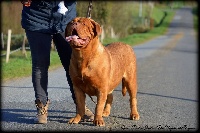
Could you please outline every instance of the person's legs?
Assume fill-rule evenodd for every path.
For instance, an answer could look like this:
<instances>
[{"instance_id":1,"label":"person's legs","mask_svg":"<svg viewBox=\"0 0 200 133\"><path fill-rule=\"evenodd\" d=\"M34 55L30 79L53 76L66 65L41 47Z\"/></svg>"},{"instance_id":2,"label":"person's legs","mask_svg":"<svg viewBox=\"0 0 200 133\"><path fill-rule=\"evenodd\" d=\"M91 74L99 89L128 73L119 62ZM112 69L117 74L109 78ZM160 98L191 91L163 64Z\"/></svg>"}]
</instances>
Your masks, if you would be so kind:
<instances>
[{"instance_id":1,"label":"person's legs","mask_svg":"<svg viewBox=\"0 0 200 133\"><path fill-rule=\"evenodd\" d=\"M53 35L53 40L55 45L60 58L62 64L66 72L66 75L68 83L70 87L70 90L72 94L72 98L75 104L76 104L75 95L73 90L73 86L69 73L69 66L71 57L71 53L72 51L70 46L66 40L65 41L64 33L61 33Z\"/></svg>"},{"instance_id":2,"label":"person's legs","mask_svg":"<svg viewBox=\"0 0 200 133\"><path fill-rule=\"evenodd\" d=\"M47 123L47 114L48 104L49 104L47 88L48 84L48 70L50 63L50 53L52 36L49 34L45 34L37 32L30 31L26 30L26 34L30 47L31 51L32 63L32 81L35 93L35 102L37 109L38 112L37 117L35 120L35 123Z\"/></svg>"},{"instance_id":3,"label":"person's legs","mask_svg":"<svg viewBox=\"0 0 200 133\"><path fill-rule=\"evenodd\" d=\"M47 90L48 82L48 70L50 63L50 53L52 36L50 34L46 34L35 32L30 31L26 30L26 34L30 47L31 51L32 63L32 79L33 85L35 92L35 98L41 100L41 102L45 105L48 99L48 94Z\"/></svg>"}]
</instances>

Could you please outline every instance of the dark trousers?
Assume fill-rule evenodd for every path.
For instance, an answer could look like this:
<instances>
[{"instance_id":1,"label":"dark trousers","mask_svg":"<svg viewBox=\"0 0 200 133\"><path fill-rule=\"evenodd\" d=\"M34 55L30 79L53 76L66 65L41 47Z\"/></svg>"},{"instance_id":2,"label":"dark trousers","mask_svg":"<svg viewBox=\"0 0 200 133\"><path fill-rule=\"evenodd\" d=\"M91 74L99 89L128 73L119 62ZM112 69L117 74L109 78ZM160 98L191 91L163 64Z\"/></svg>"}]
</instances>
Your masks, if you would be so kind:
<instances>
[{"instance_id":1,"label":"dark trousers","mask_svg":"<svg viewBox=\"0 0 200 133\"><path fill-rule=\"evenodd\" d=\"M62 64L66 72L66 75L70 89L75 104L75 96L71 79L69 75L69 67L71 56L71 48L70 46L65 39L64 34L65 33L61 33L50 35L52 34L47 34L26 30L26 34L30 47L31 51L32 63L32 81L35 93L35 98L41 100L41 102L45 105L47 101L48 97L48 90L47 92L48 86L48 69L50 65L50 59L51 43L53 38L53 40L60 58Z\"/></svg>"}]
</instances>

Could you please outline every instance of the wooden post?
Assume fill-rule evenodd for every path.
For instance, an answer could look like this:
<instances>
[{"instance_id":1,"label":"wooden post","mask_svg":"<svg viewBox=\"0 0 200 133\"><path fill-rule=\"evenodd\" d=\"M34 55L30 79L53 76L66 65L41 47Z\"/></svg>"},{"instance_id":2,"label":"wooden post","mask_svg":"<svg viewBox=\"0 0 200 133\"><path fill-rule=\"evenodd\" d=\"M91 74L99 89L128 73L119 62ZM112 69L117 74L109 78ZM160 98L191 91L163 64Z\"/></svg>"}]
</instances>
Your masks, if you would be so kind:
<instances>
[{"instance_id":1,"label":"wooden post","mask_svg":"<svg viewBox=\"0 0 200 133\"><path fill-rule=\"evenodd\" d=\"M139 14L140 19L142 16L142 9L143 11L142 6L142 1L140 1Z\"/></svg>"},{"instance_id":2,"label":"wooden post","mask_svg":"<svg viewBox=\"0 0 200 133\"><path fill-rule=\"evenodd\" d=\"M1 49L4 49L4 44L3 35L3 31L1 34Z\"/></svg>"},{"instance_id":3,"label":"wooden post","mask_svg":"<svg viewBox=\"0 0 200 133\"><path fill-rule=\"evenodd\" d=\"M25 47L26 34L24 34L23 42L22 47L22 54L24 54L27 59L27 55Z\"/></svg>"},{"instance_id":4,"label":"wooden post","mask_svg":"<svg viewBox=\"0 0 200 133\"><path fill-rule=\"evenodd\" d=\"M9 59L10 51L11 37L12 30L10 29L9 28L8 33L7 46L6 59L6 63L8 63Z\"/></svg>"},{"instance_id":5,"label":"wooden post","mask_svg":"<svg viewBox=\"0 0 200 133\"><path fill-rule=\"evenodd\" d=\"M102 27L102 32L100 36L100 40L103 44L103 41L105 37L105 35L104 26L102 24L101 29Z\"/></svg>"}]
</instances>

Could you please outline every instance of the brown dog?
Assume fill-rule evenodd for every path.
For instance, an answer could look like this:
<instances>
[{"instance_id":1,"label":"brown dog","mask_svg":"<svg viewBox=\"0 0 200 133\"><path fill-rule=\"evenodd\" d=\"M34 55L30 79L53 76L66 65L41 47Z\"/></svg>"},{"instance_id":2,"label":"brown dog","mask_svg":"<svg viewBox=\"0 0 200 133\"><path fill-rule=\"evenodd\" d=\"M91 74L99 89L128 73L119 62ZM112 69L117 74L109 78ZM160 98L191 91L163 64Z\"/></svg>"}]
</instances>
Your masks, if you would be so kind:
<instances>
[{"instance_id":1,"label":"brown dog","mask_svg":"<svg viewBox=\"0 0 200 133\"><path fill-rule=\"evenodd\" d=\"M70 73L76 98L77 106L77 113L74 118L70 119L69 123L78 123L85 114L85 103L86 93L90 96L97 96L97 104L95 110L95 117L93 123L98 126L102 126L106 125L102 117L103 116L109 116L111 108L113 97L112 92L119 84L122 80L122 93L124 97L127 89L130 96L130 109L131 107L130 119L139 120L139 115L137 109L137 101L136 97L137 93L137 87L136 64L136 59L135 55L131 46L124 44L120 42L110 44L106 47L101 44L98 37L101 33L101 29L100 25L93 20L88 18L77 17L67 25L66 32L66 39L70 44L72 48L72 53L70 65Z\"/></svg>"}]
</instances>

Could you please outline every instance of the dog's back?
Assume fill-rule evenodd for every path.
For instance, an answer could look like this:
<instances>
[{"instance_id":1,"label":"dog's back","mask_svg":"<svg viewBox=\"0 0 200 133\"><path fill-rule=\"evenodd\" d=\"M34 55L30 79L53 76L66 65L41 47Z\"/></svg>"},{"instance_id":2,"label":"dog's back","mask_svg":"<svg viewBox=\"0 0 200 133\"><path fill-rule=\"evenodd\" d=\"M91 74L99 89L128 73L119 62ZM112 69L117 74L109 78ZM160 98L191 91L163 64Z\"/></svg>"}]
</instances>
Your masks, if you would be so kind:
<instances>
[{"instance_id":1,"label":"dog's back","mask_svg":"<svg viewBox=\"0 0 200 133\"><path fill-rule=\"evenodd\" d=\"M108 50L111 55L113 60L115 60L114 63L123 63L123 65L121 66L127 65L131 64L129 63L133 61L135 62L136 58L135 60L135 55L133 50L131 46L127 44L125 44L121 42L115 42L117 43L112 43L107 45L106 48Z\"/></svg>"}]
</instances>

